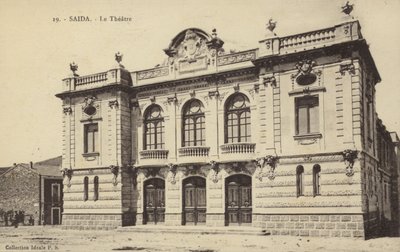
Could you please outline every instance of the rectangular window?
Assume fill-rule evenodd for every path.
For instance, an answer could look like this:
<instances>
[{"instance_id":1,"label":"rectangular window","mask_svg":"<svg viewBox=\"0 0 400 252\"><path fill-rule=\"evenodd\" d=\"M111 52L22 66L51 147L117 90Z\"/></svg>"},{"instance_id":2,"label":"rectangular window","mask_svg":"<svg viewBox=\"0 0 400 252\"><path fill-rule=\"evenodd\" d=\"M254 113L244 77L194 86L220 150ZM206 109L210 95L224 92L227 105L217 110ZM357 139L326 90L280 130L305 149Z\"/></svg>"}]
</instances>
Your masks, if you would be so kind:
<instances>
[{"instance_id":1,"label":"rectangular window","mask_svg":"<svg viewBox=\"0 0 400 252\"><path fill-rule=\"evenodd\" d=\"M60 201L60 185L58 184L52 184L51 187L52 196L51 200L53 204L58 204Z\"/></svg>"},{"instance_id":2,"label":"rectangular window","mask_svg":"<svg viewBox=\"0 0 400 252\"><path fill-rule=\"evenodd\" d=\"M85 144L84 148L84 152L87 153L99 152L98 141L98 124L96 123L92 124L86 124L84 127Z\"/></svg>"},{"instance_id":3,"label":"rectangular window","mask_svg":"<svg viewBox=\"0 0 400 252\"><path fill-rule=\"evenodd\" d=\"M296 135L299 135L315 133L319 133L319 104L318 97L314 96L307 96L295 99L296 113Z\"/></svg>"}]
</instances>

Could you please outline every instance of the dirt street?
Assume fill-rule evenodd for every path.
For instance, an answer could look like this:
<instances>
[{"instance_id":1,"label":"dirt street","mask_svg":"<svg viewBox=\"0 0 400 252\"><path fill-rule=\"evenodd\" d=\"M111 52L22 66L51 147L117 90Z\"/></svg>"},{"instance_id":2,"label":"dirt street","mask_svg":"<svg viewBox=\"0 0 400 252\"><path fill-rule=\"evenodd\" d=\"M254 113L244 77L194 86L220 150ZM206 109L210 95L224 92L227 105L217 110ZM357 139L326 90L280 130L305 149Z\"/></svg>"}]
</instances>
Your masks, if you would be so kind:
<instances>
[{"instance_id":1,"label":"dirt street","mask_svg":"<svg viewBox=\"0 0 400 252\"><path fill-rule=\"evenodd\" d=\"M400 251L400 238L378 238L365 241L360 239L327 238L272 236L200 234L182 234L160 233L155 234L147 233L107 231L79 231L63 230L59 227L48 227L22 227L16 228L6 227L0 228L0 251L69 251L73 252L78 251L141 251L145 252L150 251L161 252L165 251L184 252L222 252L285 251L386 251Z\"/></svg>"}]
</instances>

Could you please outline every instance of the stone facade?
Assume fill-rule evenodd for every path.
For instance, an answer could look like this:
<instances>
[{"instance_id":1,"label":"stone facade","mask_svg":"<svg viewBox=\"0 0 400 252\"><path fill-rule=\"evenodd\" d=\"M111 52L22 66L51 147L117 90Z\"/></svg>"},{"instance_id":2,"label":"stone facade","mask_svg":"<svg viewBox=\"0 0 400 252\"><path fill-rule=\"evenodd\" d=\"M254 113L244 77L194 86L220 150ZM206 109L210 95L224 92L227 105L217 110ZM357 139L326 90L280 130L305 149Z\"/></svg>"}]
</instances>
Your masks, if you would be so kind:
<instances>
[{"instance_id":1,"label":"stone facade","mask_svg":"<svg viewBox=\"0 0 400 252\"><path fill-rule=\"evenodd\" d=\"M62 177L60 173L60 158L57 166L57 158L34 163L26 164L15 164L0 175L0 199L1 197L0 208L1 212L0 217L0 226L11 226L15 217L15 212L19 213L21 211L24 215L24 220L20 219L21 224L28 225L42 225L61 224L61 214L63 210L62 203ZM33 223L29 223L32 217Z\"/></svg>"},{"instance_id":2,"label":"stone facade","mask_svg":"<svg viewBox=\"0 0 400 252\"><path fill-rule=\"evenodd\" d=\"M130 72L121 65L122 55L116 54L117 66L105 72L86 76L77 76L77 65L71 65L73 75L63 80L63 92L57 95L63 102L63 168L66 175L64 181L64 228L106 229L118 226L152 224L175 225L202 225L213 226L236 225L260 227L280 235L366 237L382 223L378 217L382 211L368 181L374 180L379 187L381 182L375 178L379 160L378 154L375 106L375 85L381 80L357 20L348 20L333 27L279 38L271 32L259 42L259 48L241 52L225 53L223 43L214 29L212 35L195 28L182 31L171 42L165 52L168 57L164 64L152 69Z\"/></svg>"}]
</instances>

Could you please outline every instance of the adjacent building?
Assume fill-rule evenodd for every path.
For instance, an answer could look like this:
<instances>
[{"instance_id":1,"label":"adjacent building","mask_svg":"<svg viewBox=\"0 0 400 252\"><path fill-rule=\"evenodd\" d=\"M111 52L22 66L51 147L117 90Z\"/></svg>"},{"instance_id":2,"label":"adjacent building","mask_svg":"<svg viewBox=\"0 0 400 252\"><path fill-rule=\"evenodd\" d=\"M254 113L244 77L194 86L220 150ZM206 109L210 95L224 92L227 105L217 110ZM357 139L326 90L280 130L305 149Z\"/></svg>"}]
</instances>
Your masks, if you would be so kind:
<instances>
[{"instance_id":1,"label":"adjacent building","mask_svg":"<svg viewBox=\"0 0 400 252\"><path fill-rule=\"evenodd\" d=\"M0 168L0 222L0 226L12 226L17 217L19 224L30 225L54 225L61 224L62 206L62 186L63 178L60 172L61 164L61 156L54 158L34 163L25 164L23 163L15 164L11 167Z\"/></svg>"},{"instance_id":2,"label":"adjacent building","mask_svg":"<svg viewBox=\"0 0 400 252\"><path fill-rule=\"evenodd\" d=\"M64 200L63 227L78 229L106 229L130 225L172 225L245 226L261 227L274 235L366 237L381 229L387 221L395 225L398 217L391 203L398 189L393 183L395 175L391 157L383 157L381 144L388 144L385 153L392 152L392 142L387 132L382 129L376 114L375 87L381 79L366 41L362 36L360 23L349 17L346 21L323 29L280 37L273 33L275 23L270 19L266 36L261 34L258 48L232 53L224 52L224 42L214 29L211 34L197 28L185 29L176 35L165 50L166 61L154 68L131 72L121 64L122 54L116 54L117 67L99 73L83 76L77 75L77 64L70 64L73 74L62 81L63 91L57 95L63 102L63 137L62 166L64 173Z\"/></svg>"}]
</instances>

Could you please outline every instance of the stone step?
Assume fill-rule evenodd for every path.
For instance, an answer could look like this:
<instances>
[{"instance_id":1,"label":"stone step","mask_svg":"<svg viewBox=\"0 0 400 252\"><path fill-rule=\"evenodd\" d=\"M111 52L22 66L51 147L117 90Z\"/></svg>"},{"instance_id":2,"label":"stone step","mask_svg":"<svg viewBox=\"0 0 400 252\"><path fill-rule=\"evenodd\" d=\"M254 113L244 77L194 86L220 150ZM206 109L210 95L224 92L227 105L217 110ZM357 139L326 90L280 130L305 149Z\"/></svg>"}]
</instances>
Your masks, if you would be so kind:
<instances>
[{"instance_id":1,"label":"stone step","mask_svg":"<svg viewBox=\"0 0 400 252\"><path fill-rule=\"evenodd\" d=\"M195 226L176 226L154 225L141 225L139 226L134 226L118 227L117 230L119 232L131 232L136 233L134 232L149 233L174 233L178 234L181 233L204 234L222 234L245 235L270 235L270 233L260 228L250 227L245 227L241 226L235 227L230 226L220 227Z\"/></svg>"}]
</instances>

